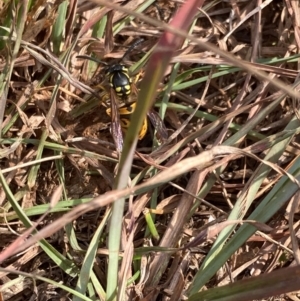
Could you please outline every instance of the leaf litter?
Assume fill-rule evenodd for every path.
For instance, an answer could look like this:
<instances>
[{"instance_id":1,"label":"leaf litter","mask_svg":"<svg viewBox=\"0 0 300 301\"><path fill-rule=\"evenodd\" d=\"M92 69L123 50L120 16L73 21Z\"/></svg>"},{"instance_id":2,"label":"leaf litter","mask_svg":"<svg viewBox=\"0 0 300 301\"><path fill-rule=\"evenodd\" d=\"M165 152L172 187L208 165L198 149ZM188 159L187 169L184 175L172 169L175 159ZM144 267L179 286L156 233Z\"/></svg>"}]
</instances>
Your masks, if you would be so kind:
<instances>
[{"instance_id":1,"label":"leaf litter","mask_svg":"<svg viewBox=\"0 0 300 301\"><path fill-rule=\"evenodd\" d=\"M121 244L123 264L120 270L120 284L127 286L127 300L186 300L190 288L194 286L195 277L218 235L226 226L252 223L258 230L239 247L202 288L209 289L292 265L300 260L297 253L298 221L297 194L285 201L269 221L248 221L248 217L293 164L299 153L297 126L284 132L292 120L297 124L297 102L274 88L266 81L260 80L211 52L205 51L192 41L177 51L161 85L156 107L161 107L161 100L170 81L173 64L180 63L168 98L169 104L163 121L172 139L157 149L153 149L154 129L150 127L145 139L139 142L132 169L132 182L124 192L112 192L117 158L110 131L110 119L105 110L93 93L92 80L104 73L102 65L91 75L86 62L81 63L75 58L84 51L87 55L93 51L105 61L110 62L120 59L137 37L143 37L144 43L130 55L128 65L135 63L154 45L162 31L136 18L125 22L126 14L119 12L113 15L113 25L117 28L110 38L109 48L105 47L105 38L93 36L91 17L98 13L97 17L100 21L105 12L84 2L69 9L65 22L66 30L61 43L60 53L53 53L51 29L57 18L60 1L47 2L40 0L35 3L27 17L22 46L16 58L9 86L2 123L2 169L15 168L4 174L5 182L25 213L30 212L30 219L53 247L63 254L72 254L72 261L80 269L84 254L99 224L107 213L105 206L122 195L130 197L125 209ZM278 78L288 85L298 82L298 68L299 26L297 16L300 10L294 1L284 1L246 2L215 1L214 6L201 9L192 32L195 37L213 44L252 64L252 68L266 72L270 78ZM61 274L56 264L35 243L27 252L10 255L17 244L25 247L24 240L29 235L20 219L6 219L13 210L3 189L1 197L2 249L9 253L3 263L11 270L40 274L75 289L77 279L67 272ZM238 199L259 175L264 176L264 181L249 203L244 203L240 210L245 211L241 219L226 221ZM180 4L176 2L157 1L142 13L160 21L168 22ZM5 301L34 296L30 279L24 286L15 285L1 292ZM37 296L43 294L50 300L68 295L67 291L38 280L35 289ZM94 270L100 286L106 288L107 254L95 257ZM265 159L268 150L282 140L282 132L291 138L275 162ZM65 52L82 28L86 28L72 52L69 69L58 57ZM50 201L61 184L63 188L56 200L70 201L60 212L51 213ZM151 238L145 219L145 208L155 215L154 224L160 239ZM205 150L215 153L202 167L195 158ZM0 67L3 71L10 52L2 46ZM106 224L97 247L107 250ZM271 173L256 175L262 162L271 168ZM47 123L46 118L52 101L57 104L55 113ZM275 300L296 300L297 294L286 293ZM235 146L241 150L233 149L216 153L220 144ZM3 285L17 276L1 272ZM134 9L141 4L137 1L128 1L129 8ZM89 203L84 200L103 197L102 201ZM43 218L37 209L42 206L46 207ZM269 103L282 97L274 106L268 110ZM57 85L59 89L56 98L52 100L53 92ZM140 247L145 251L140 258L136 255ZM297 182L297 176L288 175L291 182ZM28 176L34 172L33 166L37 166L33 180ZM42 137L46 130L48 136L43 143ZM186 164L186 158L191 158L190 168ZM57 84L58 73L64 78ZM49 161L39 161L39 150L42 158ZM10 9L8 5L2 8L3 12ZM152 171L157 168L158 178ZM135 278L136 271L140 271L140 276ZM129 286L125 281L134 279ZM17 26L14 19L10 26ZM55 159L50 158L55 155L61 155ZM209 119L208 114L216 119Z\"/></svg>"}]
</instances>

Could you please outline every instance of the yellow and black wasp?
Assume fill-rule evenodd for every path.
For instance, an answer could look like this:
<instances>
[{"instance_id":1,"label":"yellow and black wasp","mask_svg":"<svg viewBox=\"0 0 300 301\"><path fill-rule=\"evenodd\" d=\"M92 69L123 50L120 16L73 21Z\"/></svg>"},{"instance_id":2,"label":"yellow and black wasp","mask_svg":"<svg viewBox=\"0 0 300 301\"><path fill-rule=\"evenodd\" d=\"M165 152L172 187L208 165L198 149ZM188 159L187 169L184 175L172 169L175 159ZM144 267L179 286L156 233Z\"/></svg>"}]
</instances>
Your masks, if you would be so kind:
<instances>
[{"instance_id":1,"label":"yellow and black wasp","mask_svg":"<svg viewBox=\"0 0 300 301\"><path fill-rule=\"evenodd\" d=\"M135 47L143 41L139 39L137 42L133 43L125 53L119 62L114 64L107 64L92 57L86 56L78 56L78 58L82 58L92 60L96 62L105 64L106 66L104 69L105 77L103 82L98 86L102 91L101 98L106 107L110 101L110 107L105 111L111 118L111 131L117 150L121 152L123 144L123 137L122 132L124 132L128 129L130 122L129 118L135 109L138 91L136 84L129 75L129 70L122 62ZM167 131L160 117L154 110L150 110L147 115L155 128L161 140L167 140ZM140 130L138 138L139 140L143 139L147 132L148 128L148 122L146 117Z\"/></svg>"}]
</instances>

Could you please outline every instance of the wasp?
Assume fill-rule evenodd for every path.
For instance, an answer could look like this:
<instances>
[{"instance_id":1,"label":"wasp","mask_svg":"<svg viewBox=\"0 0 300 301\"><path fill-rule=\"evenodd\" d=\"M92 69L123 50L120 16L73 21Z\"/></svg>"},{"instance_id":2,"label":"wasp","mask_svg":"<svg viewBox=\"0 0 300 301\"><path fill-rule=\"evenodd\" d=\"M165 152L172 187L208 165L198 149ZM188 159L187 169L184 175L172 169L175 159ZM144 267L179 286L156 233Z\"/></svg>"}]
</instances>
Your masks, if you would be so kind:
<instances>
[{"instance_id":1,"label":"wasp","mask_svg":"<svg viewBox=\"0 0 300 301\"><path fill-rule=\"evenodd\" d=\"M111 131L117 150L121 152L123 144L123 137L122 133L125 133L129 126L130 122L129 117L135 110L138 91L136 84L137 80L133 81L126 66L122 62L135 47L140 44L143 40L138 40L130 46L118 63L112 64L107 64L92 57L86 56L77 56L78 58L82 58L105 64L104 73L105 74L104 81L99 86L100 90L104 90L101 96L104 105L107 106L110 102L110 108L107 108L106 112L111 118ZM150 110L147 115L153 125L156 129L159 137L163 141L167 139L167 131L160 117L154 110ZM138 138L140 140L144 138L148 129L148 121L146 117L140 130Z\"/></svg>"}]
</instances>

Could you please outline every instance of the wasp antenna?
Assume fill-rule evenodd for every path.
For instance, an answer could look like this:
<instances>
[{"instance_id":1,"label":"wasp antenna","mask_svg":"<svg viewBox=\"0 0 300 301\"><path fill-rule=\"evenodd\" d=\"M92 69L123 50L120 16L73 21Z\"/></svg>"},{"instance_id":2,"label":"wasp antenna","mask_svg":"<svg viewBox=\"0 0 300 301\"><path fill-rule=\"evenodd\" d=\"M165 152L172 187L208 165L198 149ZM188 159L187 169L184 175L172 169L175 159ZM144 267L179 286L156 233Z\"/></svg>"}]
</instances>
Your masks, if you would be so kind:
<instances>
[{"instance_id":1,"label":"wasp antenna","mask_svg":"<svg viewBox=\"0 0 300 301\"><path fill-rule=\"evenodd\" d=\"M104 64L102 65L108 66L108 64L106 62L99 60L96 58L84 55L80 55L76 56L76 58L85 59L96 62L97 63Z\"/></svg>"},{"instance_id":2,"label":"wasp antenna","mask_svg":"<svg viewBox=\"0 0 300 301\"><path fill-rule=\"evenodd\" d=\"M131 45L125 53L121 59L120 63L121 62L128 56L128 55L131 51L144 41L144 38L141 38L139 39L132 44Z\"/></svg>"}]
</instances>

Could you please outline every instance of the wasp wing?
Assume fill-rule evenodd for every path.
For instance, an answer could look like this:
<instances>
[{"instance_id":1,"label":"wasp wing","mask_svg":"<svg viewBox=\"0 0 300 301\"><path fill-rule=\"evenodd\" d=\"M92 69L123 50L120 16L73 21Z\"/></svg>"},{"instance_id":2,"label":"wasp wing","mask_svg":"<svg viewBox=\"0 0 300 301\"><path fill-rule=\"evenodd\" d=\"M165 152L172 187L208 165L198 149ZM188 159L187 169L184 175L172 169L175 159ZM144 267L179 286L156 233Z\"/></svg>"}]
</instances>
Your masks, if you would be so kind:
<instances>
[{"instance_id":1,"label":"wasp wing","mask_svg":"<svg viewBox=\"0 0 300 301\"><path fill-rule=\"evenodd\" d=\"M122 152L123 142L123 137L121 125L119 112L118 107L118 101L114 92L112 88L110 93L111 97L110 101L111 109L111 130L115 145L118 152Z\"/></svg>"},{"instance_id":2,"label":"wasp wing","mask_svg":"<svg viewBox=\"0 0 300 301\"><path fill-rule=\"evenodd\" d=\"M161 142L165 142L168 138L168 133L166 128L162 120L158 114L157 112L152 109L147 113L147 115L151 122L154 128L156 129L157 133L157 137Z\"/></svg>"}]
</instances>

